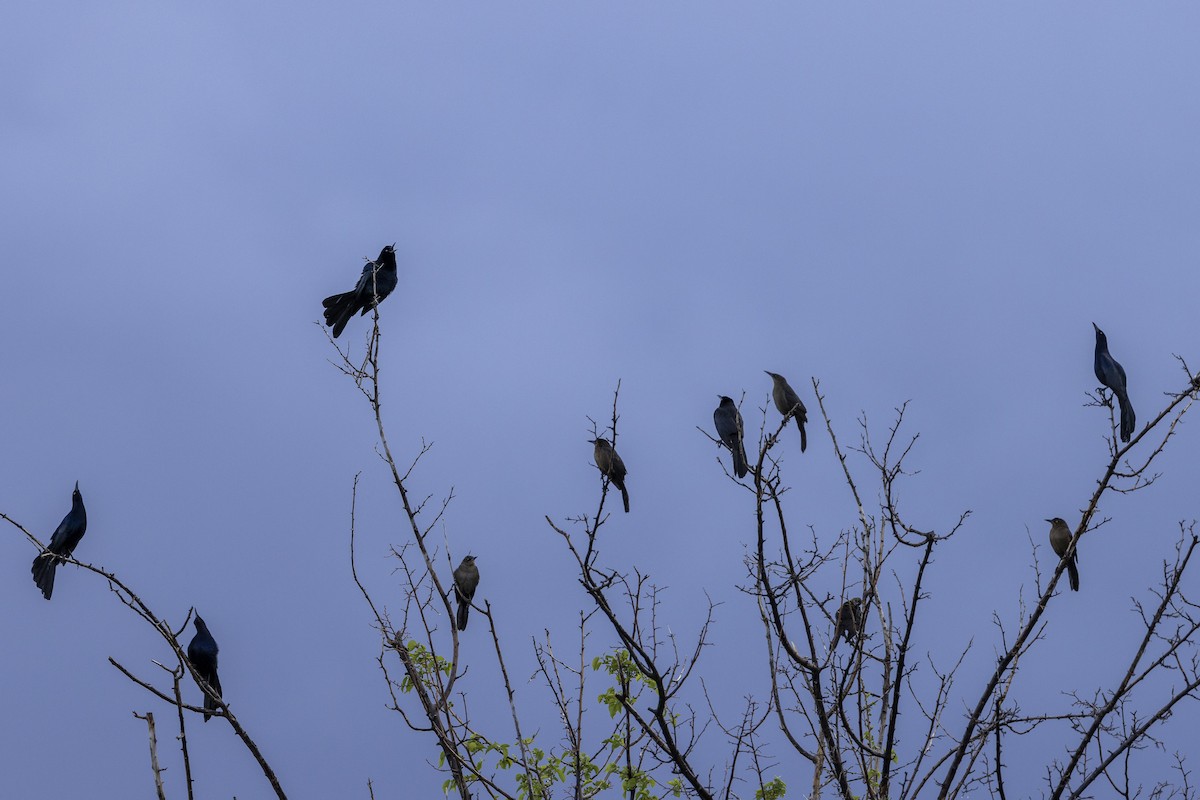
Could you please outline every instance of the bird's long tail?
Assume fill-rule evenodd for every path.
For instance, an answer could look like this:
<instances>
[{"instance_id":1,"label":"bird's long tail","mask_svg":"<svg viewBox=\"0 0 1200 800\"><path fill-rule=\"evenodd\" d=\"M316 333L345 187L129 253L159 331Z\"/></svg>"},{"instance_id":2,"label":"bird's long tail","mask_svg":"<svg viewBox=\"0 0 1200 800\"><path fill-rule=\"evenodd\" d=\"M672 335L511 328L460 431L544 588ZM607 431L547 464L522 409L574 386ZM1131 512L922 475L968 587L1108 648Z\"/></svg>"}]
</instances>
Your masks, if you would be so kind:
<instances>
[{"instance_id":1,"label":"bird's long tail","mask_svg":"<svg viewBox=\"0 0 1200 800\"><path fill-rule=\"evenodd\" d=\"M1079 575L1076 560L1073 556L1067 563L1067 567L1070 585L1072 591L1079 591Z\"/></svg>"},{"instance_id":2,"label":"bird's long tail","mask_svg":"<svg viewBox=\"0 0 1200 800\"><path fill-rule=\"evenodd\" d=\"M338 338L345 327L358 309L357 295L355 291L331 296L323 299L324 315L326 325L332 328L333 338Z\"/></svg>"},{"instance_id":3,"label":"bird's long tail","mask_svg":"<svg viewBox=\"0 0 1200 800\"><path fill-rule=\"evenodd\" d=\"M33 580L43 594L44 598L48 600L52 597L58 560L52 553L40 553L33 561L32 570Z\"/></svg>"},{"instance_id":4,"label":"bird's long tail","mask_svg":"<svg viewBox=\"0 0 1200 800\"><path fill-rule=\"evenodd\" d=\"M624 485L620 485L619 487L622 497L624 508L625 513L629 513L630 509L630 505L629 496L627 491Z\"/></svg>"},{"instance_id":5,"label":"bird's long tail","mask_svg":"<svg viewBox=\"0 0 1200 800\"><path fill-rule=\"evenodd\" d=\"M801 449L802 453L806 451L807 445L807 437L804 422L797 416L795 420L800 432L801 440Z\"/></svg>"},{"instance_id":6,"label":"bird's long tail","mask_svg":"<svg viewBox=\"0 0 1200 800\"><path fill-rule=\"evenodd\" d=\"M209 685L218 698L222 696L222 691L218 675L215 670L212 674L206 678ZM219 708L215 698L206 692L205 697L204 708L208 711L215 711ZM204 721L206 722L210 719L211 714L205 712Z\"/></svg>"},{"instance_id":7,"label":"bird's long tail","mask_svg":"<svg viewBox=\"0 0 1200 800\"><path fill-rule=\"evenodd\" d=\"M1136 418L1135 413L1126 393L1117 394L1121 418L1120 425L1120 437L1122 441L1128 442L1133 435L1136 424Z\"/></svg>"},{"instance_id":8,"label":"bird's long tail","mask_svg":"<svg viewBox=\"0 0 1200 800\"><path fill-rule=\"evenodd\" d=\"M744 446L739 443L737 448L732 450L733 456L733 462L735 475L739 478L744 478L748 471L748 466Z\"/></svg>"},{"instance_id":9,"label":"bird's long tail","mask_svg":"<svg viewBox=\"0 0 1200 800\"><path fill-rule=\"evenodd\" d=\"M461 596L458 598L457 617L456 622L459 631L465 631L467 625L470 608L470 602Z\"/></svg>"}]
</instances>

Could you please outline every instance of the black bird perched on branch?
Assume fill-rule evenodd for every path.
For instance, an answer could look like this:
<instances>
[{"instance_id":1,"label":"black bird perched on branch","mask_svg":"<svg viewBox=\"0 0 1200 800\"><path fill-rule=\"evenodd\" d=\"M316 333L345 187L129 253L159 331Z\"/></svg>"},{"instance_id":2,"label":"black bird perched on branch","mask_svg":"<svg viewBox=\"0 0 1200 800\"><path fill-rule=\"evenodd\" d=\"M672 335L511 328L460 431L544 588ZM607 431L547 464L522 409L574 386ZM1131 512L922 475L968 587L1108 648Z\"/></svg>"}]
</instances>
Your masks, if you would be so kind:
<instances>
[{"instance_id":1,"label":"black bird perched on branch","mask_svg":"<svg viewBox=\"0 0 1200 800\"><path fill-rule=\"evenodd\" d=\"M219 648L203 619L197 614L194 621L196 632L187 649L188 658L197 673L208 685L212 693L205 692L204 709L205 707L204 721L208 722L212 714L206 712L218 710L216 699L223 697L217 669Z\"/></svg>"},{"instance_id":2,"label":"black bird perched on branch","mask_svg":"<svg viewBox=\"0 0 1200 800\"><path fill-rule=\"evenodd\" d=\"M1123 367L1109 354L1106 333L1093 323L1095 331L1095 348L1094 371L1097 378L1102 385L1111 389L1118 401L1120 412L1120 439L1127 443L1133 434L1136 422L1135 413L1128 397L1126 375Z\"/></svg>"},{"instance_id":3,"label":"black bird perched on branch","mask_svg":"<svg viewBox=\"0 0 1200 800\"><path fill-rule=\"evenodd\" d=\"M459 631L465 631L467 625L469 612L480 578L478 569L475 564L475 557L468 554L454 571L453 576L455 593L457 601L457 627Z\"/></svg>"},{"instance_id":4,"label":"black bird perched on branch","mask_svg":"<svg viewBox=\"0 0 1200 800\"><path fill-rule=\"evenodd\" d=\"M323 300L325 323L332 328L334 339L338 338L351 318L357 313L365 314L388 296L396 288L398 281L396 260L393 245L384 246L376 260L365 265L353 291L328 297Z\"/></svg>"},{"instance_id":5,"label":"black bird perched on branch","mask_svg":"<svg viewBox=\"0 0 1200 800\"><path fill-rule=\"evenodd\" d=\"M630 509L629 498L624 481L627 471L622 459L608 440L603 438L598 438L590 441L594 444L594 459L597 467L621 493L625 512L628 513Z\"/></svg>"},{"instance_id":6,"label":"black bird perched on branch","mask_svg":"<svg viewBox=\"0 0 1200 800\"><path fill-rule=\"evenodd\" d=\"M737 407L732 399L726 396L720 396L720 404L714 412L714 422L720 441L732 452L734 473L739 478L743 478L747 474L748 466L743 441L743 420Z\"/></svg>"},{"instance_id":7,"label":"black bird perched on branch","mask_svg":"<svg viewBox=\"0 0 1200 800\"><path fill-rule=\"evenodd\" d=\"M773 379L772 397L777 409L785 418L789 412L794 412L793 417L800 432L802 453L806 451L807 443L805 426L807 422L807 411L802 401L783 376L769 371L764 371Z\"/></svg>"},{"instance_id":8,"label":"black bird perched on branch","mask_svg":"<svg viewBox=\"0 0 1200 800\"><path fill-rule=\"evenodd\" d=\"M32 565L33 580L48 601L51 598L54 586L56 567L71 555L85 533L87 525L86 512L77 481L72 496L72 507L53 533L50 542L45 551L36 556Z\"/></svg>"},{"instance_id":9,"label":"black bird perched on branch","mask_svg":"<svg viewBox=\"0 0 1200 800\"><path fill-rule=\"evenodd\" d=\"M839 641L843 636L849 641L858 637L862 627L862 602L860 598L853 598L844 602L838 610L835 619L835 636L832 647L836 648Z\"/></svg>"},{"instance_id":10,"label":"black bird perched on branch","mask_svg":"<svg viewBox=\"0 0 1200 800\"><path fill-rule=\"evenodd\" d=\"M1051 525L1049 539L1054 552L1061 558L1065 556L1072 538L1072 533L1066 522L1061 518L1046 519ZM1067 567L1071 591L1079 591L1079 575L1077 565L1077 553L1073 550L1067 560Z\"/></svg>"}]
</instances>

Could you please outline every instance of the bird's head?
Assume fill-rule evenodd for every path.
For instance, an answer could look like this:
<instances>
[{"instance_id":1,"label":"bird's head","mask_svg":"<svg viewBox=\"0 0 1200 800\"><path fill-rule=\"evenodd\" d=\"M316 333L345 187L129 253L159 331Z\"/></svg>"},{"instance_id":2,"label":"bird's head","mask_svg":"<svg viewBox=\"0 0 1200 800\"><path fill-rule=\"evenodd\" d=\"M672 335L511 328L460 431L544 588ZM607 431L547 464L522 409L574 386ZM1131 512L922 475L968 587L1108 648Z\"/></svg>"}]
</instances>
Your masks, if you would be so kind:
<instances>
[{"instance_id":1,"label":"bird's head","mask_svg":"<svg viewBox=\"0 0 1200 800\"><path fill-rule=\"evenodd\" d=\"M81 499L81 493L79 487L78 481L77 481L74 488L73 493L73 499L77 500Z\"/></svg>"},{"instance_id":2,"label":"bird's head","mask_svg":"<svg viewBox=\"0 0 1200 800\"><path fill-rule=\"evenodd\" d=\"M197 612L194 621L194 626L198 631L202 630L206 630L206 624Z\"/></svg>"},{"instance_id":3,"label":"bird's head","mask_svg":"<svg viewBox=\"0 0 1200 800\"><path fill-rule=\"evenodd\" d=\"M719 400L721 405L733 404L732 398L723 395L719 395Z\"/></svg>"},{"instance_id":4,"label":"bird's head","mask_svg":"<svg viewBox=\"0 0 1200 800\"><path fill-rule=\"evenodd\" d=\"M1093 327L1095 332L1097 343L1106 343L1106 336L1105 332L1101 329L1093 322Z\"/></svg>"},{"instance_id":5,"label":"bird's head","mask_svg":"<svg viewBox=\"0 0 1200 800\"><path fill-rule=\"evenodd\" d=\"M1044 520L1048 522L1053 526L1059 526L1066 527L1066 522L1061 518L1052 518Z\"/></svg>"},{"instance_id":6,"label":"bird's head","mask_svg":"<svg viewBox=\"0 0 1200 800\"><path fill-rule=\"evenodd\" d=\"M779 380L782 376L776 373L770 371L764 370L764 372L770 376L774 380Z\"/></svg>"},{"instance_id":7,"label":"bird's head","mask_svg":"<svg viewBox=\"0 0 1200 800\"><path fill-rule=\"evenodd\" d=\"M464 565L472 565L475 563L476 557L472 555L468 555L464 557L463 562Z\"/></svg>"}]
</instances>

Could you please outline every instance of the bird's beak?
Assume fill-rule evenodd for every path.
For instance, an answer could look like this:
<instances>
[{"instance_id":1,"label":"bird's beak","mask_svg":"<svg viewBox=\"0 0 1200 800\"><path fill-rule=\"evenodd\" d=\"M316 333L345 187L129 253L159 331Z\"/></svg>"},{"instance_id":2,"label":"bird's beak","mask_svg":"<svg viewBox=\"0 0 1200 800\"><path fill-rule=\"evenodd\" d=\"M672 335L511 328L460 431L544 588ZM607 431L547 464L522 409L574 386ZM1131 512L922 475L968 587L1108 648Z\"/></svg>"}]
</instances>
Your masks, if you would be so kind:
<instances>
[{"instance_id":1,"label":"bird's beak","mask_svg":"<svg viewBox=\"0 0 1200 800\"><path fill-rule=\"evenodd\" d=\"M79 487L78 480L75 485L75 491L79 491Z\"/></svg>"},{"instance_id":2,"label":"bird's beak","mask_svg":"<svg viewBox=\"0 0 1200 800\"><path fill-rule=\"evenodd\" d=\"M1046 522L1053 524L1053 519L1045 519Z\"/></svg>"},{"instance_id":3,"label":"bird's beak","mask_svg":"<svg viewBox=\"0 0 1200 800\"><path fill-rule=\"evenodd\" d=\"M1092 322L1094 330L1098 332L1099 332L1100 329L1098 327L1094 322Z\"/></svg>"}]
</instances>

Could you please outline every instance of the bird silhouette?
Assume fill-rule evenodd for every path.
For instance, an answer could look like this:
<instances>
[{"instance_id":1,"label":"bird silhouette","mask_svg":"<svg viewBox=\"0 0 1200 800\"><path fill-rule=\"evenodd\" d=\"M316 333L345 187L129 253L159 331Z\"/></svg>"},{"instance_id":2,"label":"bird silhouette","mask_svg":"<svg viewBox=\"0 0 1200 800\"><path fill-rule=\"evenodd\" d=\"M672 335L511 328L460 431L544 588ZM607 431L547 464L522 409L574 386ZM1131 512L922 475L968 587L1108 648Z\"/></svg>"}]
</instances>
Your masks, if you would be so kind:
<instances>
[{"instance_id":1,"label":"bird silhouette","mask_svg":"<svg viewBox=\"0 0 1200 800\"><path fill-rule=\"evenodd\" d=\"M352 291L327 297L323 301L325 324L332 328L333 338L338 338L349 321L357 313L365 314L392 293L398 284L397 266L393 245L384 246L376 260L365 265L355 287Z\"/></svg>"},{"instance_id":2,"label":"bird silhouette","mask_svg":"<svg viewBox=\"0 0 1200 800\"><path fill-rule=\"evenodd\" d=\"M1120 412L1120 441L1128 442L1133 434L1136 423L1135 413L1128 396L1126 374L1124 369L1109 353L1106 333L1092 322L1095 332L1095 347L1094 370L1096 377L1102 385L1112 390L1118 401Z\"/></svg>"},{"instance_id":3,"label":"bird silhouette","mask_svg":"<svg viewBox=\"0 0 1200 800\"><path fill-rule=\"evenodd\" d=\"M86 531L87 523L86 512L77 481L72 496L72 507L53 533L50 542L45 551L36 556L32 565L33 580L48 601L51 597L54 587L56 567L65 561L65 557L70 557Z\"/></svg>"}]
</instances>

